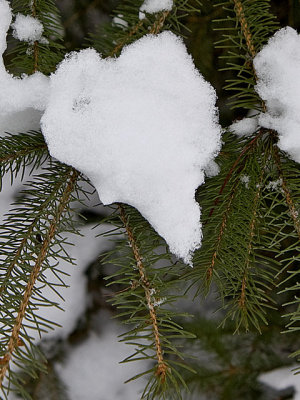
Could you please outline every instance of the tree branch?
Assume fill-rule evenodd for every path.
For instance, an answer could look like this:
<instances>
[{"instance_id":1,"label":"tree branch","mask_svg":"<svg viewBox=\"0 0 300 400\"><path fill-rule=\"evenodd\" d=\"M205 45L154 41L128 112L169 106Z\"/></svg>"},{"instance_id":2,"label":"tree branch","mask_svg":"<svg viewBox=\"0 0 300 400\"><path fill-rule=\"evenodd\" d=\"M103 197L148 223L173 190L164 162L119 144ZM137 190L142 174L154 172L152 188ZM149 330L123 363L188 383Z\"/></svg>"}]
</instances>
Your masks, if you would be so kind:
<instances>
[{"instance_id":1,"label":"tree branch","mask_svg":"<svg viewBox=\"0 0 300 400\"><path fill-rule=\"evenodd\" d=\"M51 222L45 239L41 247L25 289L23 297L15 321L7 347L6 351L0 363L0 389L1 387L14 352L18 346L20 330L21 330L23 320L26 314L26 311L37 280L40 272L41 267L48 253L50 245L56 233L62 216L69 203L70 197L76 183L79 174L76 170L72 169L68 175L68 182L65 190L61 198L57 207L56 215Z\"/></svg>"}]
</instances>

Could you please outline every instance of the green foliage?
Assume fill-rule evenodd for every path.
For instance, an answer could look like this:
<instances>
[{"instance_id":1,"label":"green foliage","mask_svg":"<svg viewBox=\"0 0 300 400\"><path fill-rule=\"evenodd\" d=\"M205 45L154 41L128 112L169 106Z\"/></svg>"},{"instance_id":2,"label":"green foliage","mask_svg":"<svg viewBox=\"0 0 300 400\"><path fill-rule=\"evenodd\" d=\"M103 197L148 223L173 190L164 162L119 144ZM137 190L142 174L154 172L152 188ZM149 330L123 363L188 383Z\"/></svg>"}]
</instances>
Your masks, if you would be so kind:
<instances>
[{"instance_id":1,"label":"green foliage","mask_svg":"<svg viewBox=\"0 0 300 400\"><path fill-rule=\"evenodd\" d=\"M225 89L235 93L231 97L230 105L234 108L239 108L253 110L261 110L261 100L254 89L256 81L255 72L252 61L256 54L278 28L278 23L270 12L270 0L259 0L254 2L250 0L231 0L226 2L222 1L216 2L219 7L223 7L225 16L216 20L216 25L215 29L222 32L222 38L216 44L217 48L226 48L227 54L222 56L227 62L227 66L223 70L229 70L234 72L235 76L227 80L227 84Z\"/></svg>"},{"instance_id":2,"label":"green foliage","mask_svg":"<svg viewBox=\"0 0 300 400\"><path fill-rule=\"evenodd\" d=\"M122 206L121 217L118 217L120 210L116 209L109 219L116 227L118 235L124 228L125 223L130 240L122 238L118 240L116 248L107 255L107 260L118 268L117 272L106 278L109 286L116 286L115 295L110 302L119 310L118 315L125 324L129 326L129 330L121 336L121 340L134 347L134 353L122 361L129 362L136 360L147 360L149 364L149 369L132 378L133 379L150 374L150 378L142 396L143 399L165 399L173 392L173 398L181 398L181 385L185 385L183 378L178 371L179 367L191 370L185 360L186 356L180 350L178 344L184 339L195 337L183 329L181 325L175 322L179 317L188 316L174 310L174 303L180 298L178 294L181 285L180 278L184 267L174 263L166 248L157 234L135 209L128 206ZM136 250L141 254L143 259L139 260ZM152 335L155 328L160 336ZM157 363L160 352L162 361Z\"/></svg>"},{"instance_id":3,"label":"green foliage","mask_svg":"<svg viewBox=\"0 0 300 400\"><path fill-rule=\"evenodd\" d=\"M170 30L178 35L182 35L182 31L185 27L181 21L186 15L192 15L200 12L200 4L198 0L194 2L187 0L177 0L173 8L170 12L163 12L156 14L145 14L145 19L139 19L139 9L144 0L126 0L121 2L113 13L113 16L122 16L121 18L124 23L108 23L100 27L96 34L91 35L91 40L93 47L105 57L118 55L124 46L129 44L147 34L152 33L158 33L164 30Z\"/></svg>"},{"instance_id":4,"label":"green foliage","mask_svg":"<svg viewBox=\"0 0 300 400\"><path fill-rule=\"evenodd\" d=\"M12 10L14 14L20 13L25 15L29 15L39 19L44 26L43 37L45 40L33 43L21 42L11 37L10 44L11 49L8 54L12 60L8 66L14 74L20 74L25 73L30 74L37 71L47 74L54 71L57 65L63 58L64 47L62 44L62 34L63 30L60 22L60 18L58 10L54 0L32 0L32 2L25 0L12 0Z\"/></svg>"},{"instance_id":5,"label":"green foliage","mask_svg":"<svg viewBox=\"0 0 300 400\"><path fill-rule=\"evenodd\" d=\"M59 260L72 261L64 249L65 240L61 232L76 231L74 220L75 214L70 205L73 202L78 202L78 197L82 191L76 182L77 173L70 167L53 162L32 181L26 184L26 188L21 193L20 199L15 203L0 228L1 243L0 280L1 315L0 338L0 352L2 372L8 366L10 359L23 370L32 377L36 376L35 368L43 369L43 363L38 349L33 342L31 330L37 330L39 335L49 330L54 322L39 317L39 307L61 307L43 296L41 289L47 286L56 293L59 293L59 287L64 286L63 274L59 269ZM25 396L22 384L18 379L19 375L15 373L13 369L8 369L8 378L11 385ZM59 283L54 283L45 276L45 270L50 271ZM7 384L3 383L2 389L6 395Z\"/></svg>"},{"instance_id":6,"label":"green foliage","mask_svg":"<svg viewBox=\"0 0 300 400\"><path fill-rule=\"evenodd\" d=\"M19 173L24 174L25 168L30 166L31 170L37 169L40 166L48 159L48 155L47 146L41 133L37 132L27 132L16 136L9 134L7 136L0 138L0 190L2 186L2 178L7 172L11 172L11 181Z\"/></svg>"}]
</instances>

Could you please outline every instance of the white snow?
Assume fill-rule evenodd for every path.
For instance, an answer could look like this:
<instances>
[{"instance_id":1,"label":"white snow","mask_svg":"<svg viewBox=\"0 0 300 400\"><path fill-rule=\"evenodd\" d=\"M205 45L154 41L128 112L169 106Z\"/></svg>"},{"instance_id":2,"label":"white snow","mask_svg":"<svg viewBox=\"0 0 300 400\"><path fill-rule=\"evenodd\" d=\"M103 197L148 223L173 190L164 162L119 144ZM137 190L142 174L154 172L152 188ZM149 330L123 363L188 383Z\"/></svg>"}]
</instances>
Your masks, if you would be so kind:
<instances>
[{"instance_id":1,"label":"white snow","mask_svg":"<svg viewBox=\"0 0 300 400\"><path fill-rule=\"evenodd\" d=\"M258 128L258 121L257 117L247 117L233 123L229 126L229 130L238 136L246 136L250 135L255 132Z\"/></svg>"},{"instance_id":2,"label":"white snow","mask_svg":"<svg viewBox=\"0 0 300 400\"><path fill-rule=\"evenodd\" d=\"M18 112L14 112L7 114L0 114L0 137L4 135L7 132L14 134L25 132L32 130L38 131L40 128L40 120L42 113L39 111L32 108L28 108Z\"/></svg>"},{"instance_id":3,"label":"white snow","mask_svg":"<svg viewBox=\"0 0 300 400\"><path fill-rule=\"evenodd\" d=\"M26 41L32 43L35 41L39 41L42 37L42 34L44 30L42 23L38 19L33 17L29 15L25 15L18 13L16 16L15 22L12 24L13 32L13 36L17 39L21 41Z\"/></svg>"},{"instance_id":4,"label":"white snow","mask_svg":"<svg viewBox=\"0 0 300 400\"><path fill-rule=\"evenodd\" d=\"M35 128L39 118L31 109L42 111L46 105L48 95L49 83L49 78L38 72L30 76L25 75L21 78L14 77L6 71L3 61L0 55L0 84L1 88L0 95L0 130L3 134L3 130L11 131L12 130L20 130L20 120L26 115L26 126L21 130L24 131L28 126L32 130L32 123ZM12 17L10 8L8 2L4 0L0 0L0 51L2 56L6 48L6 33L10 25Z\"/></svg>"},{"instance_id":5,"label":"white snow","mask_svg":"<svg viewBox=\"0 0 300 400\"><path fill-rule=\"evenodd\" d=\"M150 367L144 362L132 362L124 364L118 364L121 360L128 356L128 347L123 343L119 343L117 337L121 332L119 326L114 322L110 322L104 321L102 334L91 333L89 337L79 345L72 348L67 357L61 364L57 364L55 369L65 385L70 399L75 400L80 400L84 399L93 400L131 400L140 398L144 383L142 379L136 380L127 384L123 384L124 381L145 370Z\"/></svg>"},{"instance_id":6,"label":"white snow","mask_svg":"<svg viewBox=\"0 0 300 400\"><path fill-rule=\"evenodd\" d=\"M209 177L213 177L219 174L220 170L220 168L218 164L213 160L211 160L204 168L205 176Z\"/></svg>"},{"instance_id":7,"label":"white snow","mask_svg":"<svg viewBox=\"0 0 300 400\"><path fill-rule=\"evenodd\" d=\"M274 181L270 181L266 186L266 189L269 189L273 191L280 189L278 190L283 190L281 186L282 184L282 180L280 177L279 179Z\"/></svg>"},{"instance_id":8,"label":"white snow","mask_svg":"<svg viewBox=\"0 0 300 400\"><path fill-rule=\"evenodd\" d=\"M294 367L289 367L279 368L269 372L260 375L259 381L276 389L281 390L285 389L291 386L293 386L295 390L295 394L292 400L300 400L300 382L299 375L295 375L292 370L299 366L295 365Z\"/></svg>"},{"instance_id":9,"label":"white snow","mask_svg":"<svg viewBox=\"0 0 300 400\"><path fill-rule=\"evenodd\" d=\"M194 198L195 191L204 181L204 168L219 151L221 129L217 122L216 95L214 90L197 71L181 39L168 31L158 35L148 35L125 48L118 59L104 59L92 48L68 55L51 77L50 99L41 123L50 153L59 160L73 166L87 175L97 190L104 205L116 202L127 203L137 208L169 245L170 251L190 264L193 251L201 245L200 209Z\"/></svg>"},{"instance_id":10,"label":"white snow","mask_svg":"<svg viewBox=\"0 0 300 400\"><path fill-rule=\"evenodd\" d=\"M240 176L240 180L243 184L244 183L245 186L248 190L249 186L250 178L249 176L244 174L245 175Z\"/></svg>"},{"instance_id":11,"label":"white snow","mask_svg":"<svg viewBox=\"0 0 300 400\"><path fill-rule=\"evenodd\" d=\"M128 27L128 23L127 21L123 19L123 15L121 14L116 15L118 16L113 17L113 21L112 19L113 24L123 26L121 27L126 28Z\"/></svg>"},{"instance_id":12,"label":"white snow","mask_svg":"<svg viewBox=\"0 0 300 400\"><path fill-rule=\"evenodd\" d=\"M140 9L140 12L144 12L152 14L157 13L161 11L169 11L172 9L173 5L173 0L145 0Z\"/></svg>"},{"instance_id":13,"label":"white snow","mask_svg":"<svg viewBox=\"0 0 300 400\"><path fill-rule=\"evenodd\" d=\"M295 161L300 162L300 89L300 37L294 29L288 27L280 30L270 39L268 43L257 55L254 60L254 64L258 79L256 90L262 99L266 102L267 112L260 115L259 124L264 127L276 130L279 135L279 140L278 145L282 150L287 152Z\"/></svg>"}]
</instances>

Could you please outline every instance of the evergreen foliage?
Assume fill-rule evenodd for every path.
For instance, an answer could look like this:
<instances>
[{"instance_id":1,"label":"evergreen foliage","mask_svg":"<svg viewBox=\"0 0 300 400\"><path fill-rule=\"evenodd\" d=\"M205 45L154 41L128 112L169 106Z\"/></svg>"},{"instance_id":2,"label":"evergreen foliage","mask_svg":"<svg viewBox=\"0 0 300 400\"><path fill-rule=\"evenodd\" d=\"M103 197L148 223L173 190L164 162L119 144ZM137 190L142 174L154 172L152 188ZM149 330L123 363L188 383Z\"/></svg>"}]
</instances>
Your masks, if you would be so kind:
<instances>
[{"instance_id":1,"label":"evergreen foliage","mask_svg":"<svg viewBox=\"0 0 300 400\"><path fill-rule=\"evenodd\" d=\"M286 354L272 354L272 347L280 330L288 332L293 341L299 329L300 313L299 286L300 222L298 212L300 205L300 167L277 147L277 132L261 128L250 136L238 139L227 129L223 136L223 147L216 161L221 169L218 175L207 179L196 195L202 209L203 246L195 252L192 269L174 260L165 243L135 209L123 204L112 205L110 216L99 223L108 222L115 227L104 234L115 240L115 247L103 258L115 271L105 278L114 292L111 303L128 330L119 339L134 348L131 355L121 362L148 360L150 367L131 379L147 375L148 382L142 395L142 399L187 399L189 390L211 391L219 398L251 398L257 394L254 383L260 371L289 362ZM17 175L23 177L25 169L32 173L37 171L10 210L0 227L0 386L5 400L11 391L16 391L25 399L32 398L26 389L26 374L33 378L46 369L44 357L31 336L34 329L41 336L56 323L39 317L39 306L64 307L42 296L41 288L47 286L58 294L65 282L59 267L59 260L72 261L65 249L65 232L77 232L77 207L89 194L82 184L85 178L75 170L52 159L40 132L31 131L12 135L8 133L0 139L0 184L5 174L10 174L12 182ZM236 110L265 110L265 105L255 91L256 75L252 60L278 27L278 23L271 13L269 0L231 0L213 2L219 17L214 24L219 37L216 47L227 64L224 70L230 76L224 89L231 92L230 105ZM188 36L189 18L198 18L203 6L196 0L175 0L173 9L139 19L139 9L143 1L121 0L111 16L120 16L125 23L109 22L88 37L88 42L105 57L119 56L122 48L148 33L157 34L164 30L170 30L179 35ZM10 38L10 48L6 55L10 71L15 74L40 72L50 75L65 53L59 12L55 0L12 0L13 12L37 17L43 24L46 42L29 44ZM186 289L206 296L216 285L221 303L223 335L215 322L201 317L192 321L187 314L178 310L178 303ZM186 355L192 346L214 353L215 358L204 366ZM44 277L49 269L61 283L55 284ZM271 337L270 346L262 346L257 331L264 337ZM241 348L246 344L252 349L245 360ZM300 351L294 343L291 349L293 357L299 358ZM244 336L231 336L246 331ZM16 373L13 363L20 369Z\"/></svg>"}]
</instances>

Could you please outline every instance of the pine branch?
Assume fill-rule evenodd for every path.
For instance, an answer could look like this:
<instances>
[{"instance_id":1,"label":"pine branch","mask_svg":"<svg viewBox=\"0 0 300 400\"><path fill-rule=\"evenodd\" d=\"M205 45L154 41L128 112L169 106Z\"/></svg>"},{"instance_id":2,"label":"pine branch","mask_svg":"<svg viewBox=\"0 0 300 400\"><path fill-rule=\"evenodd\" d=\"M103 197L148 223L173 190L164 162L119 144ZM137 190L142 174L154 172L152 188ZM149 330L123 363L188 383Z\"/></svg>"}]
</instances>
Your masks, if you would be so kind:
<instances>
[{"instance_id":1,"label":"pine branch","mask_svg":"<svg viewBox=\"0 0 300 400\"><path fill-rule=\"evenodd\" d=\"M259 0L255 2L244 0L231 0L218 3L223 9L226 14L226 18L217 19L216 22L222 26L215 29L224 31L229 33L223 33L223 38L216 43L217 48L223 48L227 54L221 57L227 60L227 65L223 70L228 70L236 72L236 77L228 80L225 89L236 93L230 97L231 101L230 104L232 108L241 108L261 111L265 111L265 107L264 103L259 97L254 89L256 82L256 75L253 63L253 58L279 26L270 12L270 7L269 0Z\"/></svg>"},{"instance_id":2,"label":"pine branch","mask_svg":"<svg viewBox=\"0 0 300 400\"><path fill-rule=\"evenodd\" d=\"M0 328L1 333L0 350L1 359L0 368L0 387L5 391L4 380L13 357L20 361L26 360L25 367L27 373L31 373L27 366L31 364L32 368L41 367L35 359L38 355L31 352L30 347L34 348L31 337L25 332L28 327L42 331L51 327L51 322L40 319L35 313L38 309L33 305L37 302L41 305L48 305L47 301L39 290L37 283L41 282L47 285L56 292L55 284L45 281L43 274L46 268L50 268L49 260L65 259L72 262L61 246L63 242L59 235L64 230L76 232L73 226L74 214L69 205L74 199L73 192L80 193L79 188L77 187L78 173L70 167L66 167L55 164L48 173L39 177L36 183L32 182L27 186L31 188L24 191L25 197L19 200L17 209L14 209L1 230L2 245L3 250L0 267L0 274L1 318L2 324ZM17 377L11 369L9 378L16 388L20 389ZM63 281L59 276L59 271L54 264L51 268L54 274L60 281L60 285L64 285ZM36 231L42 239L42 243L35 241ZM26 345L26 351L19 347ZM54 303L49 302L53 306L58 306Z\"/></svg>"},{"instance_id":3,"label":"pine branch","mask_svg":"<svg viewBox=\"0 0 300 400\"><path fill-rule=\"evenodd\" d=\"M274 146L274 150L273 154L275 163L277 167L280 181L281 182L281 186L285 196L286 204L288 205L290 217L292 218L295 229L298 235L299 241L300 239L300 223L299 214L295 205L295 203L291 195L285 176L283 172L281 159L279 154L279 150L277 146L275 144Z\"/></svg>"},{"instance_id":4,"label":"pine branch","mask_svg":"<svg viewBox=\"0 0 300 400\"><path fill-rule=\"evenodd\" d=\"M179 349L178 342L185 338L193 338L175 321L187 315L174 312L170 306L180 297L178 287L181 283L182 266L172 263L170 257L160 246L164 244L156 233L135 209L121 204L110 217L110 222L120 229L125 230L129 240L119 238L115 250L108 254L106 260L110 263L118 267L118 271L108 277L110 287L116 287L115 294L111 301L119 310L118 315L126 325L130 325L130 329L121 336L123 341L134 346L135 350L133 354L126 358L123 362L143 360L151 361L150 368L134 377L130 380L146 375L150 376L142 397L146 399L157 399L172 395L174 399L181 398L181 385L185 386L179 369L190 369L184 361L185 356ZM119 210L119 221L114 217Z\"/></svg>"},{"instance_id":5,"label":"pine branch","mask_svg":"<svg viewBox=\"0 0 300 400\"><path fill-rule=\"evenodd\" d=\"M31 167L31 171L39 167L48 160L48 155L47 146L41 133L35 132L30 132L17 135L8 135L0 138L0 190L2 187L2 179L5 173L10 172L12 177L17 176L21 170L22 176L27 165Z\"/></svg>"},{"instance_id":6,"label":"pine branch","mask_svg":"<svg viewBox=\"0 0 300 400\"><path fill-rule=\"evenodd\" d=\"M55 235L62 216L69 203L71 194L74 189L74 186L79 173L72 169L67 179L67 184L62 196L59 201L55 216L50 225L45 239L40 250L26 286L20 306L12 331L7 347L7 349L2 359L2 363L0 373L0 389L2 385L4 378L13 354L18 344L20 331L33 290L35 284L39 275L41 267L49 251L49 247Z\"/></svg>"},{"instance_id":7,"label":"pine branch","mask_svg":"<svg viewBox=\"0 0 300 400\"><path fill-rule=\"evenodd\" d=\"M131 229L128 223L124 207L120 205L119 207L120 215L122 221L125 227L129 240L136 262L140 276L140 283L144 290L148 308L150 313L151 322L153 327L153 332L155 340L155 344L157 361L158 365L156 373L163 382L166 378L167 366L164 361L160 338L159 330L155 308L152 299L151 293L153 290L150 283L146 273L138 247L136 243Z\"/></svg>"},{"instance_id":8,"label":"pine branch","mask_svg":"<svg viewBox=\"0 0 300 400\"><path fill-rule=\"evenodd\" d=\"M234 1L236 13L240 23L241 27L247 46L249 54L254 58L256 54L256 51L253 42L251 33L246 19L242 3L240 0L232 0Z\"/></svg>"},{"instance_id":9,"label":"pine branch","mask_svg":"<svg viewBox=\"0 0 300 400\"><path fill-rule=\"evenodd\" d=\"M34 0L30 2L26 0L12 0L12 9L14 14L19 13L32 16L37 19L42 23L44 28L43 35L44 41L36 41L32 44L20 41L10 37L11 49L6 54L10 56L11 60L8 68L15 74L20 74L24 73L31 74L38 71L47 75L55 70L57 65L63 58L65 49L62 43L62 28L58 11L54 0Z\"/></svg>"},{"instance_id":10,"label":"pine branch","mask_svg":"<svg viewBox=\"0 0 300 400\"><path fill-rule=\"evenodd\" d=\"M139 9L144 0L125 0L119 5L113 13L114 16L122 15L122 19L128 26L114 24L111 23L101 26L97 32L91 36L90 40L97 51L103 55L103 57L118 55L123 47L129 44L147 34L156 34L165 29L170 30L178 35L182 35L182 31L187 29L181 21L187 15L199 14L200 10L200 4L198 0L194 2L187 0L175 0L173 9L170 11L166 11L155 14L146 14L144 19L139 19Z\"/></svg>"}]
</instances>

